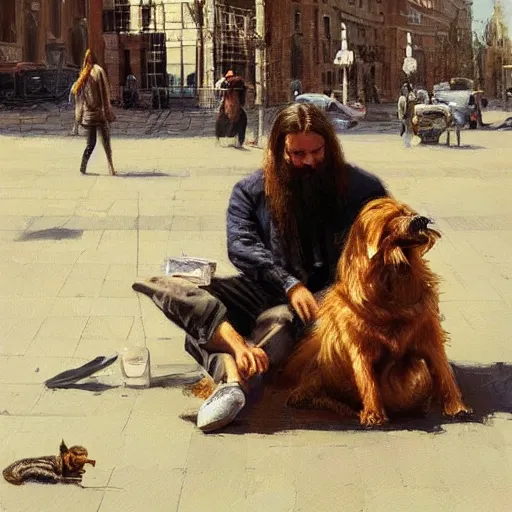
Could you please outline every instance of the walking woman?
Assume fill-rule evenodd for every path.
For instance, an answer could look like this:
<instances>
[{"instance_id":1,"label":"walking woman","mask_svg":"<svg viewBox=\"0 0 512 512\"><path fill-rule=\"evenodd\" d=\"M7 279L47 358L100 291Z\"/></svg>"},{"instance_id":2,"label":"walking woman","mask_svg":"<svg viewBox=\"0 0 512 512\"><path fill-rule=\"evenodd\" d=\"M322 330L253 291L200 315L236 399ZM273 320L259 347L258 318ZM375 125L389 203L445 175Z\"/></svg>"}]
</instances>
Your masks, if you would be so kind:
<instances>
[{"instance_id":1,"label":"walking woman","mask_svg":"<svg viewBox=\"0 0 512 512\"><path fill-rule=\"evenodd\" d=\"M109 86L105 71L98 64L90 49L88 49L85 54L82 70L77 81L71 89L76 101L75 114L76 121L83 126L87 134L87 144L82 159L80 170L82 174L86 173L87 164L96 144L97 138L97 131L99 130L107 158L109 171L112 176L116 174L113 166L110 133L110 123L116 119L110 103Z\"/></svg>"}]
</instances>

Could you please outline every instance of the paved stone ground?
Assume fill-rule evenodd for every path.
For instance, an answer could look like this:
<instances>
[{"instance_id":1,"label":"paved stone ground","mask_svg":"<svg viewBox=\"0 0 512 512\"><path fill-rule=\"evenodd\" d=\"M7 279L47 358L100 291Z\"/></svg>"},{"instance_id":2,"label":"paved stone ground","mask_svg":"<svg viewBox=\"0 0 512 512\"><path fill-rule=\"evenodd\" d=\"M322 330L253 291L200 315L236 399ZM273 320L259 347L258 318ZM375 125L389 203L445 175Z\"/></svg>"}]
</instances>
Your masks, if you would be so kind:
<instances>
[{"instance_id":1,"label":"paved stone ground","mask_svg":"<svg viewBox=\"0 0 512 512\"><path fill-rule=\"evenodd\" d=\"M84 139L0 136L0 467L20 458L55 453L61 440L86 446L98 465L87 468L82 489L68 486L10 485L0 480L0 510L9 512L70 510L74 512L147 511L328 511L366 512L510 510L512 495L510 463L512 454L511 401L512 211L510 207L512 156L509 132L465 131L462 148L424 147L404 149L396 135L374 133L348 134L341 139L348 158L380 176L395 195L434 217L444 236L430 256L433 268L444 278L441 306L452 341L447 349L468 402L477 410L476 422L448 423L434 415L424 420L396 424L379 431L364 431L352 422L341 422L329 415L286 410L270 389L246 416L220 434L203 435L192 423L201 401L184 395L173 379L145 391L116 387L119 381L117 364L101 373L105 390L46 390L43 381L62 371L134 344L150 348L154 374L193 372L197 368L183 350L183 335L171 326L146 297L135 294L130 287L135 278L159 273L165 255L186 254L217 258L221 275L232 271L225 252L225 209L232 185L262 162L262 150L218 147L208 138L113 140L118 177L109 177L100 146L93 156L87 177L77 172Z\"/></svg>"},{"instance_id":2,"label":"paved stone ground","mask_svg":"<svg viewBox=\"0 0 512 512\"><path fill-rule=\"evenodd\" d=\"M181 108L177 106L166 110L139 109L135 110L114 107L117 117L116 122L112 124L112 132L115 137L144 138L195 137L213 137L215 133L215 112L210 109ZM51 135L71 136L75 109L66 104L43 103L30 106L12 107L0 106L0 134L36 137ZM396 132L400 126L396 116L396 104L386 104L369 104L366 118L350 131L354 133L367 132ZM258 109L247 109L248 123L246 140L250 142L256 140L258 123ZM484 113L484 122L491 123L495 118L501 120L509 115L504 113L497 102L492 102ZM278 107L273 107L264 110L264 132L268 133Z\"/></svg>"},{"instance_id":3,"label":"paved stone ground","mask_svg":"<svg viewBox=\"0 0 512 512\"><path fill-rule=\"evenodd\" d=\"M139 109L125 109L114 107L117 119L112 125L113 136L157 138L171 137L213 137L215 133L215 124L216 112L211 109L197 109L173 107L165 110ZM0 133L25 136L58 135L69 135L73 125L74 109L66 104L57 105L46 103L28 107L8 108L0 106ZM383 105L372 110L367 120L361 124L364 128L369 122L388 122L394 118L395 106ZM253 109L247 110L248 120L247 141L254 140L258 125L258 109ZM264 128L267 132L270 127L274 116L279 107L265 109L264 116Z\"/></svg>"}]
</instances>

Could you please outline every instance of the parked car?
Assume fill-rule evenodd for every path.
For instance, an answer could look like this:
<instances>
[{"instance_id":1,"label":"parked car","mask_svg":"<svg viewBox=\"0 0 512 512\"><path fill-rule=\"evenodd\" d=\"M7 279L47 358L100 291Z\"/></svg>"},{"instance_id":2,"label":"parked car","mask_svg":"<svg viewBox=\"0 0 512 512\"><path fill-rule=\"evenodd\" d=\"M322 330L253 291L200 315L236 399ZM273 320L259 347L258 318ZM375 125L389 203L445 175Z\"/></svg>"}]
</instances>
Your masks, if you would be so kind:
<instances>
[{"instance_id":1,"label":"parked car","mask_svg":"<svg viewBox=\"0 0 512 512\"><path fill-rule=\"evenodd\" d=\"M434 88L434 93L443 91L462 92L469 93L468 105L471 111L469 120L467 122L470 129L476 129L479 124L483 126L482 115L482 109L488 106L488 100L483 95L485 91L479 90L475 90L475 84L472 79L459 77L451 78L449 82L438 84Z\"/></svg>"},{"instance_id":2,"label":"parked car","mask_svg":"<svg viewBox=\"0 0 512 512\"><path fill-rule=\"evenodd\" d=\"M447 105L451 108L456 124L462 127L469 126L470 129L475 129L478 124L478 117L479 113L475 95L471 90L441 90L433 93L433 104L443 104Z\"/></svg>"},{"instance_id":3,"label":"parked car","mask_svg":"<svg viewBox=\"0 0 512 512\"><path fill-rule=\"evenodd\" d=\"M344 131L355 127L358 123L357 119L361 117L361 113L351 107L342 104L335 99L329 97L323 94L311 93L306 93L296 97L295 101L299 103L311 103L319 107L324 111L334 127L338 131Z\"/></svg>"}]
</instances>

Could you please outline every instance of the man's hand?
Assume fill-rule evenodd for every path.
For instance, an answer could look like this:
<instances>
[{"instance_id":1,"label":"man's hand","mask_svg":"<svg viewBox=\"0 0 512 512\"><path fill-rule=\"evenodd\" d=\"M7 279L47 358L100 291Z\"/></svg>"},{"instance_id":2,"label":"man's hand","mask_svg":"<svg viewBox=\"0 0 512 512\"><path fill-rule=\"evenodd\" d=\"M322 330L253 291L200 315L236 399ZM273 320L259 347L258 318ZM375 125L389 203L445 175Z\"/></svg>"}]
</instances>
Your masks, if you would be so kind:
<instances>
[{"instance_id":1,"label":"man's hand","mask_svg":"<svg viewBox=\"0 0 512 512\"><path fill-rule=\"evenodd\" d=\"M313 295L302 283L299 283L291 288L288 294L289 301L296 313L305 324L313 321L316 319L319 307L317 302Z\"/></svg>"},{"instance_id":2,"label":"man's hand","mask_svg":"<svg viewBox=\"0 0 512 512\"><path fill-rule=\"evenodd\" d=\"M256 347L252 347L246 344L243 345L239 345L234 351L234 356L237 368L241 377L245 380L248 380L255 375L265 373L269 367L268 355L260 348Z\"/></svg>"},{"instance_id":3,"label":"man's hand","mask_svg":"<svg viewBox=\"0 0 512 512\"><path fill-rule=\"evenodd\" d=\"M247 380L256 374L260 374L266 372L269 367L269 362L266 353L260 348L248 345L244 339L233 327L228 321L224 321L219 326L211 338L205 346L210 352L215 351L227 353L232 355L235 361L239 374L242 379Z\"/></svg>"}]
</instances>

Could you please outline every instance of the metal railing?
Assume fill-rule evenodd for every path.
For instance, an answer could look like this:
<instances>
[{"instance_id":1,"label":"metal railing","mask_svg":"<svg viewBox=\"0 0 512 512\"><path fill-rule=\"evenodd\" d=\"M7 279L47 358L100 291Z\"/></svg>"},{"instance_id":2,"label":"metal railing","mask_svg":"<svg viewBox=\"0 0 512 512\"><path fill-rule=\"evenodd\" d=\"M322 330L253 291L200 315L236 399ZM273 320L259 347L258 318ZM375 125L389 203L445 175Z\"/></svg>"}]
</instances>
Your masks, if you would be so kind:
<instances>
[{"instance_id":1,"label":"metal railing","mask_svg":"<svg viewBox=\"0 0 512 512\"><path fill-rule=\"evenodd\" d=\"M192 86L169 86L167 87L153 87L149 89L139 89L136 104L136 108L145 108L162 109L173 108L173 106L179 106L179 108L204 109L217 109L222 98L222 94L226 89L216 89L212 87L204 88ZM246 91L246 97L245 106L250 108L254 102L254 94L250 89ZM122 97L124 97L125 88L123 86L122 91Z\"/></svg>"}]
</instances>

